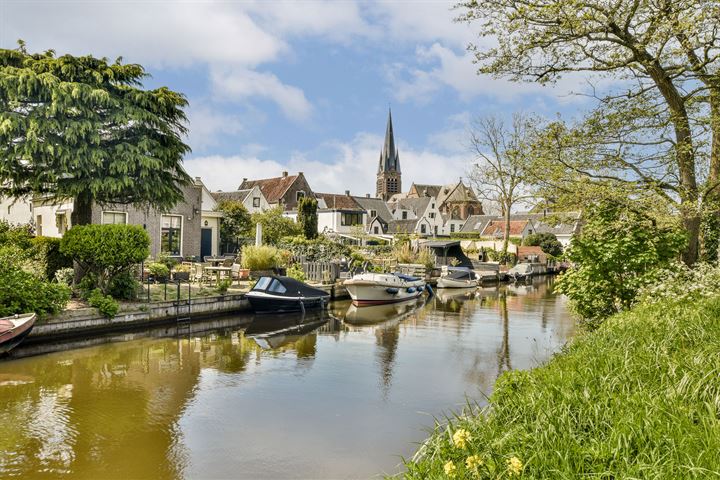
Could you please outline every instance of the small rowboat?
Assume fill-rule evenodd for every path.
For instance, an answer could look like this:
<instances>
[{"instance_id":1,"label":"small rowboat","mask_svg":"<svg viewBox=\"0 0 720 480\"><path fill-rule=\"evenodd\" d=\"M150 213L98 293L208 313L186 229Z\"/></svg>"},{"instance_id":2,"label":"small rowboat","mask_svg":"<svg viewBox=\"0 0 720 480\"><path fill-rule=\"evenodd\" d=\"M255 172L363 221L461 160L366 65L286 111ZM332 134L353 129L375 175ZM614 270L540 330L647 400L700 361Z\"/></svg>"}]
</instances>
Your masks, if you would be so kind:
<instances>
[{"instance_id":1,"label":"small rowboat","mask_svg":"<svg viewBox=\"0 0 720 480\"><path fill-rule=\"evenodd\" d=\"M17 315L9 317L0 318L0 355L8 352L22 342L25 337L29 334L33 327L36 319L36 313L30 313L32 314Z\"/></svg>"}]
</instances>

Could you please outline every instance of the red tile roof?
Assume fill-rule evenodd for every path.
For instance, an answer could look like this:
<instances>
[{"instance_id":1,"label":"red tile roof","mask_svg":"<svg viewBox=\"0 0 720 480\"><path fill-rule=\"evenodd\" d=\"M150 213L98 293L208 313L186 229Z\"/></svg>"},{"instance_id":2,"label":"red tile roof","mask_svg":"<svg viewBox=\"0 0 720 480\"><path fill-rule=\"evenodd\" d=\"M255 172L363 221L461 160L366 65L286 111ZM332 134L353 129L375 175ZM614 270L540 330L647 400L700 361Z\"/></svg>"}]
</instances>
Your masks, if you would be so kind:
<instances>
[{"instance_id":1,"label":"red tile roof","mask_svg":"<svg viewBox=\"0 0 720 480\"><path fill-rule=\"evenodd\" d=\"M504 236L505 220L496 220L488 223L482 233L485 236L497 236L495 235ZM510 221L510 236L521 236L528 223L527 219L522 221Z\"/></svg>"},{"instance_id":2,"label":"red tile roof","mask_svg":"<svg viewBox=\"0 0 720 480\"><path fill-rule=\"evenodd\" d=\"M256 180L246 180L239 186L238 190L250 189L257 185L260 189L268 202L269 204L278 203L285 193L297 179L299 175L291 175L285 176Z\"/></svg>"}]
</instances>

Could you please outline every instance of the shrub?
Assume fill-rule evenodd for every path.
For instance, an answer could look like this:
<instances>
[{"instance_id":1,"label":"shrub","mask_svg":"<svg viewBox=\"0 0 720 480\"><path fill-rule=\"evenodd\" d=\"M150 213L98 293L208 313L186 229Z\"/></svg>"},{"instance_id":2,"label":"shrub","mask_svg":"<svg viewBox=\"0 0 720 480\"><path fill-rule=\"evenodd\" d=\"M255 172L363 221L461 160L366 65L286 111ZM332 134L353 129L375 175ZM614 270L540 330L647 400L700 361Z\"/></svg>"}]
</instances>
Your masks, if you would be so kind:
<instances>
[{"instance_id":1,"label":"shrub","mask_svg":"<svg viewBox=\"0 0 720 480\"><path fill-rule=\"evenodd\" d=\"M75 273L73 268L63 268L55 271L55 278L56 282L70 286L74 283L74 275Z\"/></svg>"},{"instance_id":2,"label":"shrub","mask_svg":"<svg viewBox=\"0 0 720 480\"><path fill-rule=\"evenodd\" d=\"M302 282L306 282L306 278L304 272L300 264L294 264L287 268L287 276L288 276Z\"/></svg>"},{"instance_id":3,"label":"shrub","mask_svg":"<svg viewBox=\"0 0 720 480\"><path fill-rule=\"evenodd\" d=\"M136 299L141 287L140 283L137 279L137 274L135 270L133 270L121 273L115 276L110 282L109 289L108 288L109 293L112 297L117 299L132 300Z\"/></svg>"},{"instance_id":4,"label":"shrub","mask_svg":"<svg viewBox=\"0 0 720 480\"><path fill-rule=\"evenodd\" d=\"M0 253L0 316L6 316L31 312L41 315L56 313L64 308L71 296L71 289L66 284L45 281L37 275L23 269L22 259L11 253L18 250L5 248Z\"/></svg>"},{"instance_id":5,"label":"shrub","mask_svg":"<svg viewBox=\"0 0 720 480\"><path fill-rule=\"evenodd\" d=\"M148 270L155 280L156 281L160 281L169 278L170 270L166 264L158 262L152 262L147 265Z\"/></svg>"},{"instance_id":6,"label":"shrub","mask_svg":"<svg viewBox=\"0 0 720 480\"><path fill-rule=\"evenodd\" d=\"M269 270L278 266L279 262L279 253L277 248L265 245L259 246L252 246L248 245L243 247L242 252L242 267L248 269L255 271L262 270Z\"/></svg>"},{"instance_id":7,"label":"shrub","mask_svg":"<svg viewBox=\"0 0 720 480\"><path fill-rule=\"evenodd\" d=\"M4 220L0 220L0 246L9 245L13 245L23 250L29 250L32 246L33 232L31 226L27 225L12 225L8 222Z\"/></svg>"},{"instance_id":8,"label":"shrub","mask_svg":"<svg viewBox=\"0 0 720 480\"><path fill-rule=\"evenodd\" d=\"M539 246L543 252L554 257L558 257L563 254L563 249L562 245L554 234L550 233L535 233L527 236L523 241L523 245L528 246Z\"/></svg>"},{"instance_id":9,"label":"shrub","mask_svg":"<svg viewBox=\"0 0 720 480\"><path fill-rule=\"evenodd\" d=\"M316 199L311 197L304 197L299 200L297 207L298 213L298 222L303 234L306 239L314 239L318 237L318 216L317 211L318 207L318 203Z\"/></svg>"},{"instance_id":10,"label":"shrub","mask_svg":"<svg viewBox=\"0 0 720 480\"><path fill-rule=\"evenodd\" d=\"M176 258L171 257L169 253L165 252L160 252L156 257L155 262L160 263L166 266L170 270L180 263Z\"/></svg>"},{"instance_id":11,"label":"shrub","mask_svg":"<svg viewBox=\"0 0 720 480\"><path fill-rule=\"evenodd\" d=\"M66 255L60 251L61 239L41 236L32 239L34 254L38 260L44 265L45 273L45 277L50 280L55 278L55 274L58 270L74 266L73 265L71 256Z\"/></svg>"},{"instance_id":12,"label":"shrub","mask_svg":"<svg viewBox=\"0 0 720 480\"><path fill-rule=\"evenodd\" d=\"M232 280L228 279L223 279L218 282L218 283L216 288L219 294L224 295L226 294L228 290L232 283Z\"/></svg>"},{"instance_id":13,"label":"shrub","mask_svg":"<svg viewBox=\"0 0 720 480\"><path fill-rule=\"evenodd\" d=\"M119 274L130 271L134 266L147 258L149 254L150 239L147 233L140 225L82 225L71 228L63 237L60 248L61 252L72 257L82 268L87 273L92 273L96 281L96 285L102 292L107 293L112 279Z\"/></svg>"},{"instance_id":14,"label":"shrub","mask_svg":"<svg viewBox=\"0 0 720 480\"><path fill-rule=\"evenodd\" d=\"M100 289L95 289L90 294L88 298L88 303L93 307L97 308L99 312L107 318L111 318L115 316L119 310L119 306L118 302L114 300L112 296L108 295L104 295Z\"/></svg>"},{"instance_id":15,"label":"shrub","mask_svg":"<svg viewBox=\"0 0 720 480\"><path fill-rule=\"evenodd\" d=\"M277 207L263 212L253 213L251 217L253 225L259 223L262 225L263 233L263 241L268 244L273 245L277 244L283 237L290 236L295 236L301 233L299 225L290 218L284 216L283 211L281 207Z\"/></svg>"},{"instance_id":16,"label":"shrub","mask_svg":"<svg viewBox=\"0 0 720 480\"><path fill-rule=\"evenodd\" d=\"M277 245L280 248L290 251L294 257L302 257L309 262L327 262L350 256L351 250L348 246L330 240L323 236L310 240L300 236L285 237L280 240Z\"/></svg>"}]
</instances>

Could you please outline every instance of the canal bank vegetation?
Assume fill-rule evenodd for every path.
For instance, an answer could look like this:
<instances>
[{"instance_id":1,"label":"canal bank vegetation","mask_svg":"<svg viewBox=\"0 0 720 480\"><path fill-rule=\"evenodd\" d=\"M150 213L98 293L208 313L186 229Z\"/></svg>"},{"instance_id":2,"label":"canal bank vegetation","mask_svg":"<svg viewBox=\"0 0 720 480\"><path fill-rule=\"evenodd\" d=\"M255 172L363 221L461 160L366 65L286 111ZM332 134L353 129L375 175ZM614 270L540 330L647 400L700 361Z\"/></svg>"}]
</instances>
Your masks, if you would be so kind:
<instances>
[{"instance_id":1,"label":"canal bank vegetation","mask_svg":"<svg viewBox=\"0 0 720 480\"><path fill-rule=\"evenodd\" d=\"M707 478L720 475L720 408L720 363L717 358L720 346L720 296L705 298L697 291L692 300L665 298L613 316L593 332L581 335L547 364L529 371L511 371L500 377L486 408L471 408L448 422L437 425L432 435L406 467L405 479L445 478L575 478L587 476L603 478Z\"/></svg>"}]
</instances>

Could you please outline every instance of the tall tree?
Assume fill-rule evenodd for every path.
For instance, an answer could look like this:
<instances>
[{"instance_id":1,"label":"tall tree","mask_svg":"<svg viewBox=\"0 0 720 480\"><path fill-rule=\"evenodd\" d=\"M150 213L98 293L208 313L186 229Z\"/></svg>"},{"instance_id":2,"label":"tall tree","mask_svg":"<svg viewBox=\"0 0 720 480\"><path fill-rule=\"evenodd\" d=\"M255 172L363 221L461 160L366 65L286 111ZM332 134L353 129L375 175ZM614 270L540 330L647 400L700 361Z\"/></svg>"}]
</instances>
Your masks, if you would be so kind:
<instances>
[{"instance_id":1,"label":"tall tree","mask_svg":"<svg viewBox=\"0 0 720 480\"><path fill-rule=\"evenodd\" d=\"M510 218L513 207L520 202L531 199L532 194L527 183L528 169L530 161L526 144L530 139L533 127L539 120L523 114L517 113L513 115L512 124L508 126L495 116L476 118L469 132L469 144L476 161L469 173L469 178L479 197L498 205L504 218L504 228L503 253L507 253L510 231Z\"/></svg>"},{"instance_id":2,"label":"tall tree","mask_svg":"<svg viewBox=\"0 0 720 480\"><path fill-rule=\"evenodd\" d=\"M612 138L616 134L623 134L623 124L605 124L613 129L600 136L598 144L614 148L613 164L600 169L586 168L584 173L593 178L611 177L620 183L631 182L660 191L677 204L689 241L684 257L687 264L697 260L702 206L707 201L715 201L720 195L720 35L717 24L720 13L720 2L704 0L550 0L528 1L502 0L468 0L458 6L465 10L460 19L479 24L482 35L495 37L496 47L471 46L479 65L480 72L545 83L554 82L562 76L574 72L592 72L620 81L619 91L597 97L603 110L618 118L628 119L634 111L639 121L628 124L637 136ZM597 116L589 120L594 127L603 127Z\"/></svg>"},{"instance_id":3,"label":"tall tree","mask_svg":"<svg viewBox=\"0 0 720 480\"><path fill-rule=\"evenodd\" d=\"M183 108L188 105L185 97L164 87L145 91L141 82L147 75L140 65L122 63L120 59L113 63L104 58L64 55L57 58L52 50L30 55L21 41L18 50L0 49L0 194L10 196L40 194L53 198L74 199L73 224L89 224L92 203L132 204L163 209L170 208L182 198L181 186L191 181L182 167L182 157L191 150L181 139L186 132Z\"/></svg>"},{"instance_id":4,"label":"tall tree","mask_svg":"<svg viewBox=\"0 0 720 480\"><path fill-rule=\"evenodd\" d=\"M298 222L303 233L306 239L315 239L318 235L318 215L317 213L318 203L315 198L307 197L302 197L298 203Z\"/></svg>"},{"instance_id":5,"label":"tall tree","mask_svg":"<svg viewBox=\"0 0 720 480\"><path fill-rule=\"evenodd\" d=\"M220 233L221 241L225 248L235 249L238 247L239 239L245 237L251 237L254 233L254 226L250 214L242 202L235 200L223 200L217 206L217 210L222 212L223 216L220 227Z\"/></svg>"}]
</instances>

